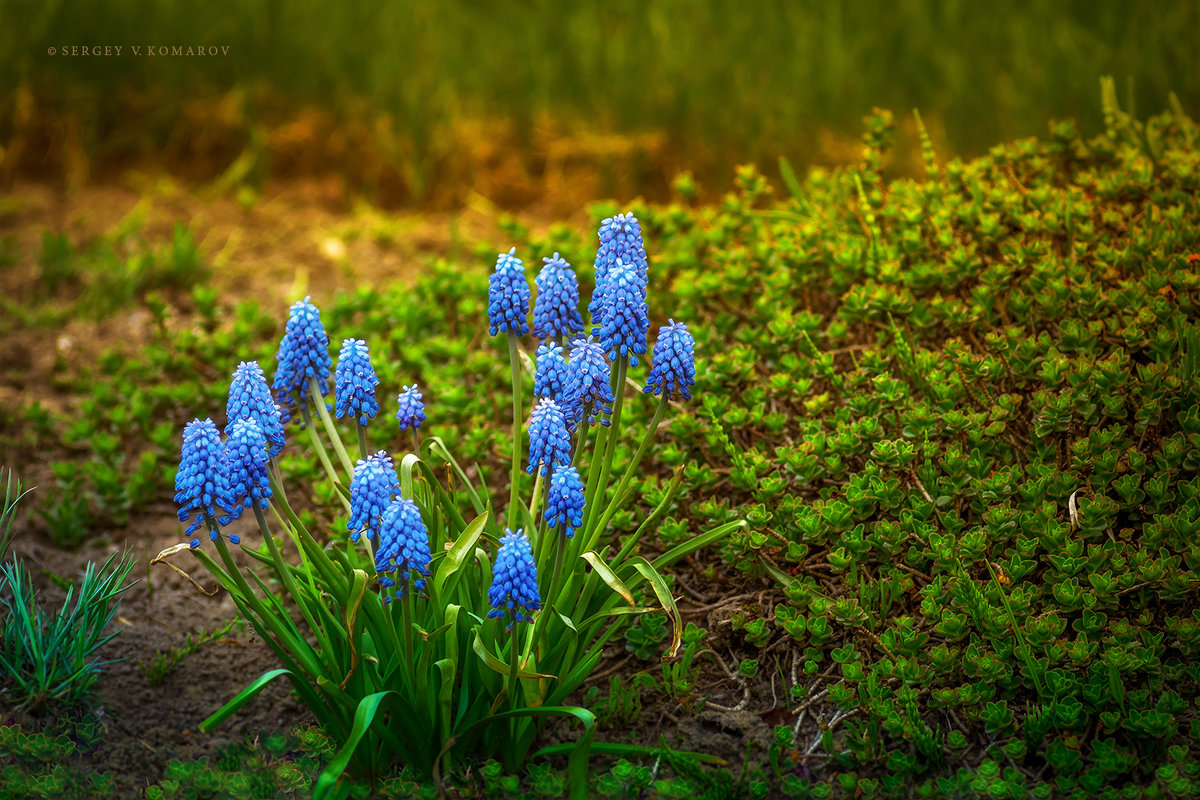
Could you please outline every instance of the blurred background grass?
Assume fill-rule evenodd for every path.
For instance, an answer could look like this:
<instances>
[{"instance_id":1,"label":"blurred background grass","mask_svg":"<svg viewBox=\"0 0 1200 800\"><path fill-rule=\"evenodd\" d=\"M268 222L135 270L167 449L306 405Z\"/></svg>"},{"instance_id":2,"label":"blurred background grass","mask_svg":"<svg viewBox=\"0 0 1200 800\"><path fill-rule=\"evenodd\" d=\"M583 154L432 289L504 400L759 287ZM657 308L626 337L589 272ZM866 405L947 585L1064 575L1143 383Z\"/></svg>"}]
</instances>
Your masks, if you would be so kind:
<instances>
[{"instance_id":1,"label":"blurred background grass","mask_svg":"<svg viewBox=\"0 0 1200 800\"><path fill-rule=\"evenodd\" d=\"M1163 109L1170 89L1193 114L1200 105L1200 2L1119 0L898 0L871 2L680 0L610 0L603 2L434 0L238 0L234 2L0 0L0 178L42 174L73 184L133 165L163 166L199 179L256 185L269 177L331 175L387 204L455 205L473 190L504 206L522 206L562 191L576 198L665 194L674 175L688 168L706 187L724 187L736 164L755 160L770 172L781 154L797 165L841 163L855 158L862 116L876 106L894 109L902 120L919 108L942 154L972 155L1003 139L1044 133L1050 118L1076 117L1086 132L1100 127L1098 77L1112 74L1136 112ZM129 46L228 46L226 56L132 56ZM123 45L122 57L65 57L60 50L73 45Z\"/></svg>"}]
</instances>

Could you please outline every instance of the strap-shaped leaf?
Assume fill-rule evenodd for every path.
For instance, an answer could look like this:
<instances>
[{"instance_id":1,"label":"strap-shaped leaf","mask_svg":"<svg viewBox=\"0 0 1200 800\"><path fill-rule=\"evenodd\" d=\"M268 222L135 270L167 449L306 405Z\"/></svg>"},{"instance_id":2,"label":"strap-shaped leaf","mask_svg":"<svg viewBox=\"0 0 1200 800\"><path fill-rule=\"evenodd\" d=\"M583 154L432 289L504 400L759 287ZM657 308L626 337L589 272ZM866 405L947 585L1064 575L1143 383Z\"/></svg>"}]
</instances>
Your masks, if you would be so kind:
<instances>
[{"instance_id":1,"label":"strap-shaped leaf","mask_svg":"<svg viewBox=\"0 0 1200 800\"><path fill-rule=\"evenodd\" d=\"M367 585L367 574L363 571L357 569L353 571L352 583L345 615L346 627L351 659L350 669L340 683L338 688L345 689L357 666L359 657L358 642L361 637L362 626L358 624L358 611L362 604Z\"/></svg>"},{"instance_id":2,"label":"strap-shaped leaf","mask_svg":"<svg viewBox=\"0 0 1200 800\"><path fill-rule=\"evenodd\" d=\"M202 732L208 733L239 710L253 698L274 679L284 675L293 675L289 670L280 668L266 672L250 684L218 711L202 722L199 727Z\"/></svg>"},{"instance_id":3,"label":"strap-shaped leaf","mask_svg":"<svg viewBox=\"0 0 1200 800\"><path fill-rule=\"evenodd\" d=\"M407 453L402 459L400 464L399 475L401 483L401 493L404 498L411 500L415 500L413 493L413 471L421 462L418 456L413 453Z\"/></svg>"},{"instance_id":4,"label":"strap-shaped leaf","mask_svg":"<svg viewBox=\"0 0 1200 800\"><path fill-rule=\"evenodd\" d=\"M582 554L581 556L610 588L624 598L631 607L636 605L631 591L620 579L600 556L592 550Z\"/></svg>"},{"instance_id":5,"label":"strap-shaped leaf","mask_svg":"<svg viewBox=\"0 0 1200 800\"><path fill-rule=\"evenodd\" d=\"M446 585L452 576L462 567L467 555L474 552L474 548L486 524L489 515L485 512L470 523L455 541L440 564L434 577L434 584L435 594L440 598Z\"/></svg>"},{"instance_id":6,"label":"strap-shaped leaf","mask_svg":"<svg viewBox=\"0 0 1200 800\"><path fill-rule=\"evenodd\" d=\"M694 552L725 537L735 529L748 527L746 520L737 520L720 526L701 535L686 541L654 559L653 566L658 570L666 567Z\"/></svg>"},{"instance_id":7,"label":"strap-shaped leaf","mask_svg":"<svg viewBox=\"0 0 1200 800\"><path fill-rule=\"evenodd\" d=\"M647 613L653 613L656 609L642 606L630 606L604 610L596 613L586 619L580 626L585 629L602 618L609 617L627 615L637 615Z\"/></svg>"},{"instance_id":8,"label":"strap-shaped leaf","mask_svg":"<svg viewBox=\"0 0 1200 800\"><path fill-rule=\"evenodd\" d=\"M343 746L319 777L314 787L313 794L314 800L325 800L332 795L339 778L345 770L360 742L368 731L381 703L392 690L367 695L358 704L350 734Z\"/></svg>"},{"instance_id":9,"label":"strap-shaped leaf","mask_svg":"<svg viewBox=\"0 0 1200 800\"><path fill-rule=\"evenodd\" d=\"M478 631L476 629L472 646L474 651L489 668L503 676L507 677L510 673L511 668L509 664L498 658L488 650L482 641ZM517 677L523 679L540 679L547 678L552 679L558 677L554 675L531 672L524 669L518 668Z\"/></svg>"},{"instance_id":10,"label":"strap-shaped leaf","mask_svg":"<svg viewBox=\"0 0 1200 800\"><path fill-rule=\"evenodd\" d=\"M449 463L454 471L462 481L477 514L483 514L485 509L484 503L472 482L454 458L440 437L432 436L424 440L431 454L436 455Z\"/></svg>"},{"instance_id":11,"label":"strap-shaped leaf","mask_svg":"<svg viewBox=\"0 0 1200 800\"><path fill-rule=\"evenodd\" d=\"M681 644L681 625L680 616L674 598L662 577L654 567L643 558L639 556L632 560L633 567L649 581L662 607L669 617L672 628L672 643L664 660L675 657Z\"/></svg>"}]
</instances>

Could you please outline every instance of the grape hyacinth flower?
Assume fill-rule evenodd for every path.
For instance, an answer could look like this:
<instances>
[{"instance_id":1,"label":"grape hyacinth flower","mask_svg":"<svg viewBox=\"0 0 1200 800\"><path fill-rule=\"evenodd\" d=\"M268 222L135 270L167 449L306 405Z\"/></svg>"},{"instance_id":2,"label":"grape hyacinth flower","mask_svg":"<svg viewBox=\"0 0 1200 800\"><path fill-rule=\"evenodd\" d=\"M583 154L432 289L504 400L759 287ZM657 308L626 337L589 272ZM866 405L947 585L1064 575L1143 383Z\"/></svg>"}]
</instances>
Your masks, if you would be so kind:
<instances>
[{"instance_id":1,"label":"grape hyacinth flower","mask_svg":"<svg viewBox=\"0 0 1200 800\"><path fill-rule=\"evenodd\" d=\"M379 381L371 364L368 348L364 340L349 338L343 341L335 374L336 416L340 419L347 416L355 417L359 425L366 426L380 410L375 394Z\"/></svg>"},{"instance_id":2,"label":"grape hyacinth flower","mask_svg":"<svg viewBox=\"0 0 1200 800\"><path fill-rule=\"evenodd\" d=\"M230 497L232 501L230 519L239 518L243 511L257 507L264 510L268 507L268 500L272 495L267 468L268 458L268 442L256 421L252 419L236 419L227 428L227 453Z\"/></svg>"},{"instance_id":3,"label":"grape hyacinth flower","mask_svg":"<svg viewBox=\"0 0 1200 800\"><path fill-rule=\"evenodd\" d=\"M628 357L631 365L638 365L637 355L646 353L646 336L649 326L646 296L646 284L640 280L634 269L618 260L616 264L607 276L604 303L599 330L600 345L613 361Z\"/></svg>"},{"instance_id":4,"label":"grape hyacinth flower","mask_svg":"<svg viewBox=\"0 0 1200 800\"><path fill-rule=\"evenodd\" d=\"M528 537L519 528L515 533L507 528L500 541L500 547L495 559L492 584L489 589L488 598L492 609L488 614L489 618L505 618L510 620L506 627L511 629L513 622L532 621L532 614L540 609L540 598L538 589L536 567Z\"/></svg>"},{"instance_id":5,"label":"grape hyacinth flower","mask_svg":"<svg viewBox=\"0 0 1200 800\"><path fill-rule=\"evenodd\" d=\"M178 519L186 523L194 513L195 517L184 533L189 536L202 525L208 525L211 539L216 541L219 535L217 526L228 521L221 512L232 507L234 502L230 496L227 454L218 429L211 419L194 419L185 426L179 467L176 476L176 493L174 499L179 506ZM193 549L199 546L199 539L192 539L191 544ZM231 534L230 541L236 545L239 541L237 536Z\"/></svg>"},{"instance_id":6,"label":"grape hyacinth flower","mask_svg":"<svg viewBox=\"0 0 1200 800\"><path fill-rule=\"evenodd\" d=\"M401 431L411 428L415 431L426 419L423 402L423 396L415 382L413 385L404 387L404 391L397 396L399 409L396 415Z\"/></svg>"},{"instance_id":7,"label":"grape hyacinth flower","mask_svg":"<svg viewBox=\"0 0 1200 800\"><path fill-rule=\"evenodd\" d=\"M583 332L584 324L578 308L580 297L577 277L569 264L555 252L552 257L543 259L545 265L535 279L537 295L534 307L532 332L539 340L554 337L566 337Z\"/></svg>"},{"instance_id":8,"label":"grape hyacinth flower","mask_svg":"<svg viewBox=\"0 0 1200 800\"><path fill-rule=\"evenodd\" d=\"M595 260L595 289L589 304L589 314L595 327L593 334L598 333L604 317L608 276L618 261L633 268L644 287L648 281L648 267L643 238L639 222L630 211L603 220L598 230L599 245Z\"/></svg>"},{"instance_id":9,"label":"grape hyacinth flower","mask_svg":"<svg viewBox=\"0 0 1200 800\"><path fill-rule=\"evenodd\" d=\"M601 426L610 424L602 415L611 413L614 400L611 384L611 370L601 346L588 337L576 339L573 346L564 384L564 400L567 410L568 428L572 431L587 418L586 424L594 424L599 416Z\"/></svg>"},{"instance_id":10,"label":"grape hyacinth flower","mask_svg":"<svg viewBox=\"0 0 1200 800\"><path fill-rule=\"evenodd\" d=\"M652 356L651 370L643 392L664 396L667 400L679 398L691 400L691 389L695 384L694 339L685 325L670 319L669 324L660 328Z\"/></svg>"},{"instance_id":11,"label":"grape hyacinth flower","mask_svg":"<svg viewBox=\"0 0 1200 800\"><path fill-rule=\"evenodd\" d=\"M566 379L568 366L563 355L563 346L552 342L547 342L540 345L537 349L534 382L534 396L550 399L562 404L564 396L564 386Z\"/></svg>"},{"instance_id":12,"label":"grape hyacinth flower","mask_svg":"<svg viewBox=\"0 0 1200 800\"><path fill-rule=\"evenodd\" d=\"M565 417L560 406L552 400L543 399L534 408L531 414L528 428L530 438L529 461L526 471L530 475L540 467L540 475L546 476L549 468L562 464L570 464L570 440Z\"/></svg>"},{"instance_id":13,"label":"grape hyacinth flower","mask_svg":"<svg viewBox=\"0 0 1200 800\"><path fill-rule=\"evenodd\" d=\"M235 420L248 419L255 421L268 442L268 454L271 459L281 453L285 440L283 420L280 406L274 400L262 369L256 361L242 361L234 372L229 388L226 412L228 428Z\"/></svg>"},{"instance_id":14,"label":"grape hyacinth flower","mask_svg":"<svg viewBox=\"0 0 1200 800\"><path fill-rule=\"evenodd\" d=\"M425 578L430 575L429 567L431 556L428 534L417 505L412 501L402 497L398 497L387 506L380 524L380 544L375 556L377 572L383 574L401 573L399 583L401 597L409 583L419 592L425 589ZM384 576L380 581L383 586L390 586L396 582Z\"/></svg>"},{"instance_id":15,"label":"grape hyacinth flower","mask_svg":"<svg viewBox=\"0 0 1200 800\"><path fill-rule=\"evenodd\" d=\"M561 464L554 469L549 487L547 505L544 517L547 524L551 529L559 525L564 525L566 538L572 538L576 527L582 526L585 500L584 486L575 467Z\"/></svg>"},{"instance_id":16,"label":"grape hyacinth flower","mask_svg":"<svg viewBox=\"0 0 1200 800\"><path fill-rule=\"evenodd\" d=\"M528 319L531 293L524 272L523 262L515 256L515 246L506 254L499 254L494 271L489 278L489 305L488 309L490 333L493 337L502 331L519 336L529 333Z\"/></svg>"},{"instance_id":17,"label":"grape hyacinth flower","mask_svg":"<svg viewBox=\"0 0 1200 800\"><path fill-rule=\"evenodd\" d=\"M352 477L350 493L351 515L347 525L353 542L358 542L362 531L366 530L368 539L374 538L379 529L382 517L395 496L400 494L400 484L391 457L384 451L380 451L364 459L358 460Z\"/></svg>"},{"instance_id":18,"label":"grape hyacinth flower","mask_svg":"<svg viewBox=\"0 0 1200 800\"><path fill-rule=\"evenodd\" d=\"M328 394L328 382L332 362L329 352L329 340L320 318L320 311L306 299L290 307L289 317L277 356L278 366L273 386L276 398L281 404L290 410L304 405L310 378L316 378L321 395Z\"/></svg>"}]
</instances>

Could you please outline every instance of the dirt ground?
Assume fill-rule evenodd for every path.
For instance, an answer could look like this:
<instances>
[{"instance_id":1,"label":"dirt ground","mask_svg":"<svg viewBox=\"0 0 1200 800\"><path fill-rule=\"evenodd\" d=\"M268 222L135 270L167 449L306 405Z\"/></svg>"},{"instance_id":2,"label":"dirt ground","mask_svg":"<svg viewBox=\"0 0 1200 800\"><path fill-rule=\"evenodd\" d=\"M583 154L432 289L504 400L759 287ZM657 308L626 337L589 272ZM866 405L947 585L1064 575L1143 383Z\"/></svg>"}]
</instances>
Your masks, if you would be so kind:
<instances>
[{"instance_id":1,"label":"dirt ground","mask_svg":"<svg viewBox=\"0 0 1200 800\"><path fill-rule=\"evenodd\" d=\"M0 270L0 292L11 299L32 296L38 279L35 258L43 230L65 231L73 241L85 242L119 226L133 214L144 214L143 235L152 242L168 236L176 221L188 224L213 271L212 283L228 300L251 296L283 308L303 293L326 294L368 283L413 279L418 254L467 255L473 242L497 240L496 210L484 200L454 213L387 215L355 204L338 187L314 182L270 189L249 209L226 197L183 188L163 179L132 176L122 184L92 187L73 194L31 183L0 199L0 234L15 242L18 259ZM114 662L105 667L94 696L106 733L91 759L94 770L114 772L123 798L160 779L169 760L211 756L224 742L310 723L313 717L291 697L286 682L277 682L212 734L201 734L197 725L260 674L277 666L269 650L248 631L231 633L190 655L160 686L150 686L140 668L158 652L183 645L188 634L221 629L236 613L223 591L208 597L175 571L148 562L162 549L181 541L181 528L170 505L146 509L123 529L99 530L79 551L58 550L42 536L27 509L18 522L14 549L30 562L47 604L60 604L62 596L43 569L74 581L89 560L101 562L113 552L129 547L139 560L113 626L120 632L99 655ZM727 759L736 776L748 750L753 763L764 762L774 725L793 725L789 696L799 652L780 634L762 650L747 644L728 621L739 608L770 603L769 586L719 568L717 580L708 582L684 564L677 583L682 618L708 630L690 709L668 697L645 691L643 712L635 721L600 732L597 740L659 745L714 754ZM0 410L12 411L36 399L56 408L72 402L52 380L59 357L88 359L118 340L135 347L146 321L135 313L98 322L71 320L64 330L29 330L17 325L0 325ZM620 641L607 652L592 681L606 697L610 675L621 675L627 683L640 670L661 678L661 666L628 655ZM818 734L814 707L800 727L798 742L807 743ZM761 667L753 680L735 677L739 661L758 658ZM521 220L537 229L555 222L586 224L582 221L532 217ZM183 552L172 560L199 578L204 572ZM43 468L33 462L18 470L34 484ZM544 744L572 734L570 730L549 728ZM796 771L816 763L797 756ZM0 705L0 720L12 714Z\"/></svg>"}]
</instances>

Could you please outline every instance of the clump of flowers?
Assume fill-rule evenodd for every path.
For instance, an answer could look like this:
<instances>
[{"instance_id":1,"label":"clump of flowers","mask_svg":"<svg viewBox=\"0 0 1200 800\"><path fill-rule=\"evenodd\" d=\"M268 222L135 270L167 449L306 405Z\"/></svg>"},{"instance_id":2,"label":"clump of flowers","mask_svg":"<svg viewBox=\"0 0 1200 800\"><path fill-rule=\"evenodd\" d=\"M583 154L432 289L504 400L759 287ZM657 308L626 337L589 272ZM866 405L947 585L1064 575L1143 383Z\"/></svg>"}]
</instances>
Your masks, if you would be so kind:
<instances>
[{"instance_id":1,"label":"clump of flowers","mask_svg":"<svg viewBox=\"0 0 1200 800\"><path fill-rule=\"evenodd\" d=\"M329 338L310 299L292 306L280 346L272 396L257 363L240 364L230 386L225 440L210 419L186 425L175 494L186 536L206 525L220 564L195 539L185 546L231 594L243 614L280 657L284 668L266 675L201 726L211 728L250 699L272 676L287 675L299 696L343 748L314 787L315 798L332 796L343 767L358 776L376 776L395 759L427 774L459 753L498 757L514 768L526 757L546 713L572 716L591 725L585 711L561 705L597 666L605 643L644 607L630 607L633 590L645 584L674 619L674 602L659 571L745 523L724 524L648 561L636 552L645 524L612 556L605 537L671 401L688 398L695 379L694 342L686 327L673 321L659 331L644 392L660 396L652 421L614 487L609 481L619 440L627 372L646 351L648 270L640 228L632 214L621 214L601 224L596 287L589 306L593 336L583 337L578 280L558 253L544 261L530 327L530 287L515 249L499 255L488 282L488 326L492 336L504 336L513 377L510 491L502 525L486 495L437 436L416 437L427 416L422 394L414 382L396 396L395 426L378 431L377 380L365 340L345 338L332 382L336 418L354 426L360 457L352 461L325 400L330 388ZM296 411L302 418L308 447L301 453L318 461L347 520L330 530L312 530L288 503L278 459L285 447L284 425ZM270 572L292 601L281 604L261 578L235 561L221 530L252 509L262 545L247 554L255 569ZM523 336L537 336L533 412L524 416ZM571 758L572 794L584 792L586 758ZM676 496L677 479L648 516L655 519ZM591 738L590 727L577 746L584 753ZM368 432L383 448L369 451ZM402 454L401 440L410 437L411 451Z\"/></svg>"}]
</instances>

